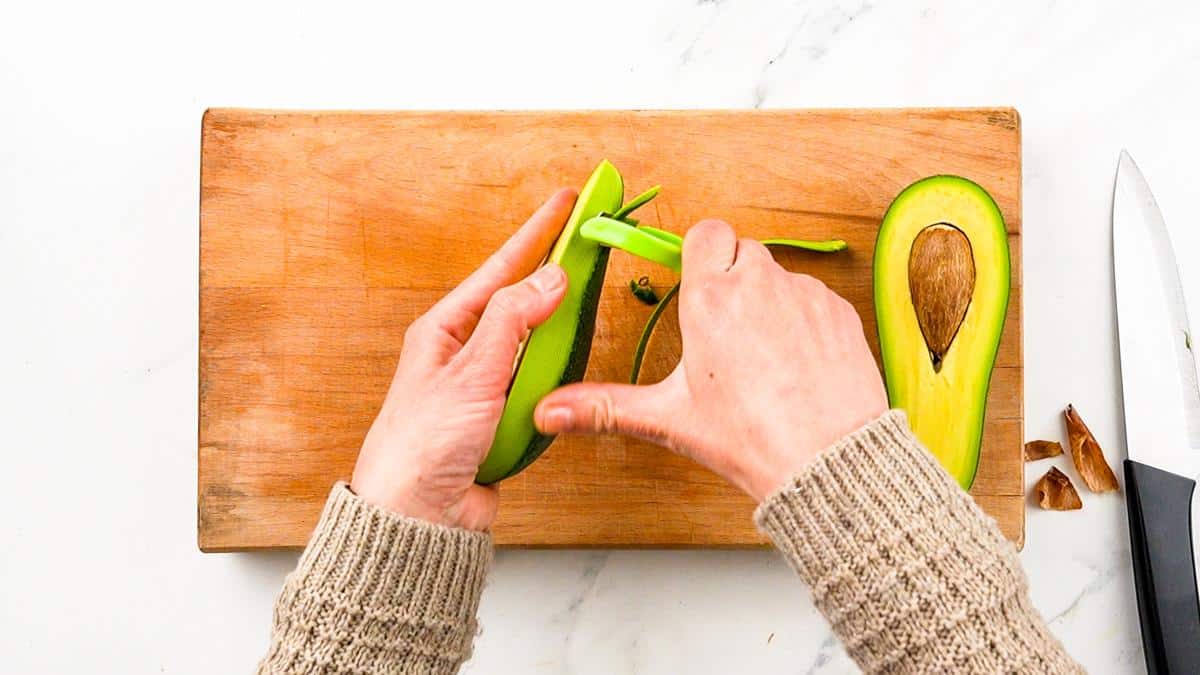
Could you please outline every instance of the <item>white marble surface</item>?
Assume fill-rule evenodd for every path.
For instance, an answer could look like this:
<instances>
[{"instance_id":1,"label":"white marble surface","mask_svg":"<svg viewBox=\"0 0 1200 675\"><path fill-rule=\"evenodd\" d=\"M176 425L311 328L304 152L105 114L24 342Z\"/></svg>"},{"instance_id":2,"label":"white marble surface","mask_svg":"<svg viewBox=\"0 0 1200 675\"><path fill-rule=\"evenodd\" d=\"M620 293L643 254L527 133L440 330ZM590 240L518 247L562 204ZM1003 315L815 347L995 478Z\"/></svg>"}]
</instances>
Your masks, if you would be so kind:
<instances>
[{"instance_id":1,"label":"white marble surface","mask_svg":"<svg viewBox=\"0 0 1200 675\"><path fill-rule=\"evenodd\" d=\"M1198 194L1200 11L1194 3L1054 2L787 2L647 0L592 2L415 3L213 2L117 2L7 5L0 26L0 396L6 487L0 494L0 646L5 672L245 673L264 647L273 597L295 554L201 556L195 548L196 300L199 121L203 108L214 105L345 108L575 108L1016 105L1024 122L1027 436L1059 436L1058 410L1069 400L1079 406L1116 463L1123 455L1110 282L1109 196L1118 150L1128 146L1148 174L1172 227L1196 317L1200 315L1200 233L1189 207ZM473 673L854 672L801 587L773 552L501 552L485 598ZM1075 514L1030 513L1024 557L1035 601L1069 649L1095 673L1142 671L1121 498L1084 494L1086 509Z\"/></svg>"}]
</instances>

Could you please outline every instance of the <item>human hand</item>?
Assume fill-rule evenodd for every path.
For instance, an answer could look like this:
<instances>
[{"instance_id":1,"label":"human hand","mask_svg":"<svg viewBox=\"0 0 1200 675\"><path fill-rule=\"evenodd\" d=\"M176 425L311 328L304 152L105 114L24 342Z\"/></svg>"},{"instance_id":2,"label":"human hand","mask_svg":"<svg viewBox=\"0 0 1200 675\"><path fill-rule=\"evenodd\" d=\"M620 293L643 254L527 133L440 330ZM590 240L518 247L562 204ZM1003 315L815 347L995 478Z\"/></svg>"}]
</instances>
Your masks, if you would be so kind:
<instances>
[{"instance_id":1,"label":"human hand","mask_svg":"<svg viewBox=\"0 0 1200 675\"><path fill-rule=\"evenodd\" d=\"M487 530L495 516L498 496L495 486L477 486L473 479L492 442L504 406L516 352L530 329L549 318L564 296L567 280L561 267L549 263L534 273L564 226L577 196L574 190L564 189L556 193L482 266L407 328L396 372L380 412L366 436L353 473L351 489L365 501L398 513L445 525L475 530Z\"/></svg>"},{"instance_id":2,"label":"human hand","mask_svg":"<svg viewBox=\"0 0 1200 675\"><path fill-rule=\"evenodd\" d=\"M738 237L727 223L711 220L695 225L685 236L679 313L684 355L675 370L662 382L643 386L606 383L581 383L562 387L541 400L534 419L543 433L578 432L616 432L647 439L694 459L761 501L811 461L824 448L887 410L887 400L881 378L866 341L860 319L851 305L812 276L790 273L777 264L762 243Z\"/></svg>"}]
</instances>

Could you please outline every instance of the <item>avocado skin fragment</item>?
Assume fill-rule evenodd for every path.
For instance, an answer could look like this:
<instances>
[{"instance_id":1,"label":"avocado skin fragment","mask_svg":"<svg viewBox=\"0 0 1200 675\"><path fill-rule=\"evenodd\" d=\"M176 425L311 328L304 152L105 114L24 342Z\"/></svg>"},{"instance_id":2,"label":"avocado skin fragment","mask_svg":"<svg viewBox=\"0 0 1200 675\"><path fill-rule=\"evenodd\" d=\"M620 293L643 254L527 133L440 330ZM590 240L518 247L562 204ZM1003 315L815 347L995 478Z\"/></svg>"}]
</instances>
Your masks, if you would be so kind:
<instances>
[{"instance_id":1,"label":"avocado skin fragment","mask_svg":"<svg viewBox=\"0 0 1200 675\"><path fill-rule=\"evenodd\" d=\"M658 296L650 285L648 277L642 277L639 279L630 281L630 289L632 294L640 301L645 304L652 306L657 305L660 300Z\"/></svg>"}]
</instances>

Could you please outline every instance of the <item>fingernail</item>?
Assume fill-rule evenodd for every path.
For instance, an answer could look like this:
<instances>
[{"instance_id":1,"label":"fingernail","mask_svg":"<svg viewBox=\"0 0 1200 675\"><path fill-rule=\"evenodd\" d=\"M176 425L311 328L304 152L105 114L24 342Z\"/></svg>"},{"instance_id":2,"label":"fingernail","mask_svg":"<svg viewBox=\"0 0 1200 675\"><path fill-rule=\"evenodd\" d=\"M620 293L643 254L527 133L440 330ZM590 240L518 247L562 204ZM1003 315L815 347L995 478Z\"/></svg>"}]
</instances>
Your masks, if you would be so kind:
<instances>
[{"instance_id":1,"label":"fingernail","mask_svg":"<svg viewBox=\"0 0 1200 675\"><path fill-rule=\"evenodd\" d=\"M569 429L573 421L574 416L571 409L564 407L552 407L543 414L543 427L547 430L557 431Z\"/></svg>"},{"instance_id":2,"label":"fingernail","mask_svg":"<svg viewBox=\"0 0 1200 675\"><path fill-rule=\"evenodd\" d=\"M548 263L541 268L530 278L530 282L536 290L543 294L555 291L563 284L565 275L561 267L554 263Z\"/></svg>"}]
</instances>

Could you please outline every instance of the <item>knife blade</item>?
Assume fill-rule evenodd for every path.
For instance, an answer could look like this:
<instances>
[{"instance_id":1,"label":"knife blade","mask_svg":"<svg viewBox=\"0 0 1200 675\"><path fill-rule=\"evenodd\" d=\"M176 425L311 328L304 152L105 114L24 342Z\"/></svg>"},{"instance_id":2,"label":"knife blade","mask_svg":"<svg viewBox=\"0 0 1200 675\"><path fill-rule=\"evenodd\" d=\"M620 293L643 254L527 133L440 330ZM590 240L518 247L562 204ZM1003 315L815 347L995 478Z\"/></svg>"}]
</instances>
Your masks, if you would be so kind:
<instances>
[{"instance_id":1,"label":"knife blade","mask_svg":"<svg viewBox=\"0 0 1200 675\"><path fill-rule=\"evenodd\" d=\"M1113 193L1113 230L1114 272L1126 437L1129 457L1124 463L1133 565L1147 670L1152 674L1200 672L1200 600L1197 596L1191 525L1191 504L1200 449L1200 397L1184 296L1168 231L1148 184L1130 155L1122 150Z\"/></svg>"},{"instance_id":2,"label":"knife blade","mask_svg":"<svg viewBox=\"0 0 1200 675\"><path fill-rule=\"evenodd\" d=\"M1130 154L1121 153L1113 199L1113 244L1122 380L1125 402L1127 440L1130 458L1182 475L1195 477L1200 445L1200 396L1184 297L1171 242L1161 213L1147 183Z\"/></svg>"}]
</instances>

